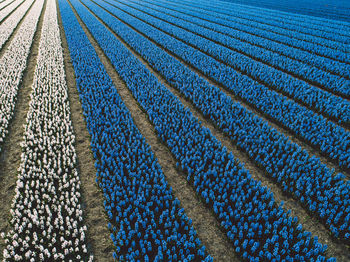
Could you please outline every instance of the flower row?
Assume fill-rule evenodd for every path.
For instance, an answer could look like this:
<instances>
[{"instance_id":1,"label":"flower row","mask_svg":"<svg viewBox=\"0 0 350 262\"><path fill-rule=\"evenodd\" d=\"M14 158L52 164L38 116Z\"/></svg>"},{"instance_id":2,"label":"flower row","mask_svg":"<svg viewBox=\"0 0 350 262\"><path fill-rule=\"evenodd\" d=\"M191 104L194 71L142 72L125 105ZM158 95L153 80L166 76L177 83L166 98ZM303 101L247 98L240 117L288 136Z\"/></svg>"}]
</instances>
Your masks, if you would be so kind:
<instances>
[{"instance_id":1,"label":"flower row","mask_svg":"<svg viewBox=\"0 0 350 262\"><path fill-rule=\"evenodd\" d=\"M264 64L209 40L166 22L158 19L152 16L158 16L153 11L151 16L143 12L144 8L142 12L114 1L107 1L114 6L120 8L124 11L129 13L163 31L191 46L227 65L236 70L271 89L275 89L291 97L298 102L304 104L312 110L328 116L336 122L350 125L350 102L348 101L291 76L274 68ZM203 29L199 30L209 38L214 38ZM185 22L177 22L182 26ZM193 23L188 26L194 28ZM168 22L174 22L172 19Z\"/></svg>"},{"instance_id":2,"label":"flower row","mask_svg":"<svg viewBox=\"0 0 350 262\"><path fill-rule=\"evenodd\" d=\"M310 259L324 261L325 246L318 243L317 238L312 239L311 234L302 230L302 226L297 224L297 218L292 218L275 202L272 194L258 182L252 179L250 175L238 161L221 144L207 129L202 127L198 121L168 89L158 81L132 53L77 0L71 1L79 15L112 63L118 73L141 106L147 113L156 130L159 137L166 143L178 162L178 166L184 171L189 182L207 205L213 210L236 251L246 261L277 260ZM85 3L90 5L92 3L87 1Z\"/></svg>"},{"instance_id":3,"label":"flower row","mask_svg":"<svg viewBox=\"0 0 350 262\"><path fill-rule=\"evenodd\" d=\"M8 40L21 20L28 11L29 9L32 5L34 1L35 0L27 0L19 7L15 10L15 12L2 23L0 25L0 51L7 40Z\"/></svg>"},{"instance_id":4,"label":"flower row","mask_svg":"<svg viewBox=\"0 0 350 262\"><path fill-rule=\"evenodd\" d=\"M97 1L100 5L153 40L167 50L175 54L210 78L221 84L245 101L296 134L298 136L319 149L323 153L338 162L341 167L350 168L350 152L348 146L350 142L350 134L342 128L296 103L241 74L214 59L166 34L118 9L102 1Z\"/></svg>"},{"instance_id":5,"label":"flower row","mask_svg":"<svg viewBox=\"0 0 350 262\"><path fill-rule=\"evenodd\" d=\"M101 18L132 48L144 58L151 67L162 75L199 109L205 117L210 119L234 141L238 144L241 149L249 154L251 158L279 183L284 191L295 196L311 212L315 213L333 233L337 237L350 240L350 225L349 221L350 215L350 186L342 181L340 174L334 176L331 171L316 158L311 157L296 144L290 141L252 113L247 110L238 103L235 103L217 88L208 83L178 61L105 11L92 3L86 2L87 6Z\"/></svg>"},{"instance_id":6,"label":"flower row","mask_svg":"<svg viewBox=\"0 0 350 262\"><path fill-rule=\"evenodd\" d=\"M105 199L104 205L109 219L109 228L111 232L111 236L116 248L114 255L119 261L186 261L195 260L212 261L211 257L206 254L205 248L201 245L194 229L191 225L191 221L180 206L179 201L173 197L171 188L167 184L162 170L149 146L135 125L130 114L105 70L95 51L75 17L68 3L63 0L59 2L63 23L69 47L77 81L77 85L87 123L88 129L92 137L91 145L96 160L97 174L97 182L103 191Z\"/></svg>"},{"instance_id":7,"label":"flower row","mask_svg":"<svg viewBox=\"0 0 350 262\"><path fill-rule=\"evenodd\" d=\"M260 73L251 75L259 80L272 87L285 93L308 106L315 103L325 104L321 102L328 99L340 101L336 103L344 103L341 99L332 97L329 93L321 91L316 87L296 79L290 76L295 76L311 83L319 85L323 88L345 96L350 96L350 88L347 86L350 82L343 77L326 72L318 68L298 61L271 51L264 46L259 41L259 46L255 45L257 39L253 39L248 42L240 40L245 38L245 32L237 31L213 23L164 8L138 1L136 5L129 1L127 4L149 14L154 16L199 35L212 40L217 43L241 53L252 58L253 60L244 57L240 61L248 60L248 63L255 63L260 67ZM313 94L314 103L310 99L310 93ZM263 63L263 64L255 62L254 59ZM276 43L266 40L273 45ZM306 102L303 97L307 97ZM250 74L253 72L245 72ZM273 79L276 81L269 81ZM255 36L250 37L255 38Z\"/></svg>"},{"instance_id":8,"label":"flower row","mask_svg":"<svg viewBox=\"0 0 350 262\"><path fill-rule=\"evenodd\" d=\"M6 6L12 2L12 0L1 0L0 3L0 10L4 8Z\"/></svg>"},{"instance_id":9,"label":"flower row","mask_svg":"<svg viewBox=\"0 0 350 262\"><path fill-rule=\"evenodd\" d=\"M235 3L242 3L236 5L246 6L262 12L264 11L272 16L277 16L282 23L284 18L289 21L291 19L296 20L296 22L304 23L308 22L316 26L329 27L329 31L334 27L346 28L349 24L350 20L347 12L350 7L347 0L340 0L329 2L326 0L322 0L315 2L312 0L307 0L302 2L292 1L280 1L271 0L262 2L254 0L231 0L230 3L225 1L225 4L235 5Z\"/></svg>"},{"instance_id":10,"label":"flower row","mask_svg":"<svg viewBox=\"0 0 350 262\"><path fill-rule=\"evenodd\" d=\"M7 136L9 124L13 116L16 102L18 89L27 63L27 58L29 54L35 32L36 32L38 20L43 6L43 0L38 0L33 6L24 20L10 44L0 59L0 134L0 150L6 134Z\"/></svg>"},{"instance_id":11,"label":"flower row","mask_svg":"<svg viewBox=\"0 0 350 262\"><path fill-rule=\"evenodd\" d=\"M348 52L347 46L349 39L342 34L349 34L341 29L332 31L334 32L320 31L314 28L310 28L310 24L307 24L308 20L302 23L290 24L282 24L281 20L275 21L276 17L267 14L261 10L253 10L249 8L236 5L235 6L227 5L222 5L220 2L214 6L209 4L205 0L200 1L195 5L189 3L189 1L184 0L183 4L192 6L196 8L199 7L209 11L214 11L223 15L227 15L239 22L244 24L248 21L253 25L261 29L275 32L282 35L294 38L298 40L309 42L319 45L326 46L334 49L338 49L343 51ZM289 23L295 21L290 18ZM318 26L318 29L322 29L322 26ZM312 18L308 19L312 21Z\"/></svg>"},{"instance_id":12,"label":"flower row","mask_svg":"<svg viewBox=\"0 0 350 262\"><path fill-rule=\"evenodd\" d=\"M10 4L1 10L0 11L0 23L2 23L5 18L15 9L25 1L26 0L16 0L14 1Z\"/></svg>"},{"instance_id":13,"label":"flower row","mask_svg":"<svg viewBox=\"0 0 350 262\"><path fill-rule=\"evenodd\" d=\"M74 146L75 137L73 133L73 128L70 118L70 111L63 62L63 51L61 45L55 0L48 0L42 26L37 63L34 74L29 110L27 114L20 166L14 197L11 208L11 230L6 237L7 246L4 252L5 261L67 261L71 259L75 261L91 261L93 256L89 257L86 243L86 233L87 229L83 222L83 215L81 203L80 181L76 166L76 154Z\"/></svg>"},{"instance_id":14,"label":"flower row","mask_svg":"<svg viewBox=\"0 0 350 262\"><path fill-rule=\"evenodd\" d=\"M199 12L194 9L189 9L182 6L169 6L168 4L161 1L157 1L156 5L181 14L186 16L186 18L190 17L194 22L203 24L205 20L207 25L215 25L215 30L225 34L263 48L291 58L298 61L311 65L331 73L350 78L350 65L321 56L316 55L316 54L299 49L278 41L274 41L264 37L255 34L250 28L240 24L230 24L222 18L213 16L211 13L205 13ZM153 0L147 0L147 2L154 4Z\"/></svg>"},{"instance_id":15,"label":"flower row","mask_svg":"<svg viewBox=\"0 0 350 262\"><path fill-rule=\"evenodd\" d=\"M246 29L255 34L262 37L289 45L303 50L323 56L339 61L349 63L350 55L348 45L335 42L328 44L330 46L325 46L317 43L320 39L309 35L309 39L314 39L314 43L301 40L293 37L298 33L294 31L288 31L280 29L261 23L249 20L244 19L240 19L233 16L229 11L222 15L223 9L221 8L215 8L215 7L208 10L200 10L200 13L204 13L221 19L223 24L230 26L240 25L241 27ZM337 49L332 47L337 46ZM323 41L327 41L326 39Z\"/></svg>"},{"instance_id":16,"label":"flower row","mask_svg":"<svg viewBox=\"0 0 350 262\"><path fill-rule=\"evenodd\" d=\"M269 31L255 27L258 23L247 20L243 23L241 22L237 22L235 17L232 17L226 14L221 14L217 12L210 11L204 10L200 10L199 13L213 16L220 19L220 24L230 27L236 28L234 27L238 26L245 31L248 31L253 34L262 37L281 43L315 54L323 57L323 56L340 62L349 63L350 59L350 53L346 52L347 48L345 44L341 51L333 48L312 43L293 38L293 33L288 36L277 33L271 31Z\"/></svg>"}]
</instances>

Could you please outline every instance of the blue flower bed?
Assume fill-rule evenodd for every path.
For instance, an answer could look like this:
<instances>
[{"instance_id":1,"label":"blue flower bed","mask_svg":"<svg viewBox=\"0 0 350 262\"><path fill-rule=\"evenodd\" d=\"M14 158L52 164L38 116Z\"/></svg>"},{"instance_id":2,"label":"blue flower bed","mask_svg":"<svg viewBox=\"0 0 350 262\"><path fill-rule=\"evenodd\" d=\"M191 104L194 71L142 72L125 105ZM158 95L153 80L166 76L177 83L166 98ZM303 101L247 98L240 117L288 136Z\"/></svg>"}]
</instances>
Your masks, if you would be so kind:
<instances>
[{"instance_id":1,"label":"blue flower bed","mask_svg":"<svg viewBox=\"0 0 350 262\"><path fill-rule=\"evenodd\" d=\"M107 1L115 6L151 24L157 28L166 32L193 47L229 66L247 76L271 89L274 89L291 97L298 102L300 102L311 110L329 117L337 123L350 126L350 102L300 80L282 72L272 67L256 61L250 58L207 39L199 36L142 12L114 1ZM225 41L225 36L214 37L209 30L206 33L205 29L200 29L201 33L212 39L213 38L218 41ZM228 44L233 47L238 45L234 43ZM194 28L193 24L188 24L189 27ZM185 22L177 22L182 26ZM259 53L263 53L260 49Z\"/></svg>"},{"instance_id":2,"label":"blue flower bed","mask_svg":"<svg viewBox=\"0 0 350 262\"><path fill-rule=\"evenodd\" d=\"M283 126L292 131L296 135L307 141L310 144L319 149L324 154L338 163L340 167L350 168L350 133L343 128L331 122L289 99L241 74L229 67L223 64L180 41L135 18L103 1L98 1L100 5L119 17L124 21L146 35L158 44L173 53L177 55L212 79L226 87L236 95Z\"/></svg>"},{"instance_id":3,"label":"blue flower bed","mask_svg":"<svg viewBox=\"0 0 350 262\"><path fill-rule=\"evenodd\" d=\"M290 217L274 200L273 195L258 182L252 179L250 175L219 142L213 137L208 129L201 127L197 120L166 87L160 84L155 76L150 73L141 62L118 41L107 28L102 25L78 0L73 0L72 3L80 16L114 66L116 70L141 106L147 113L157 132L159 137L166 143L178 162L179 167L187 174L187 179L206 204L211 207L238 253L247 261L259 261L263 260L276 261L284 259L289 262L294 259L316 261L325 261L324 254L326 247L319 243L317 238L311 238L311 234L302 230L302 226L297 224L297 218ZM333 257L329 261L334 261Z\"/></svg>"},{"instance_id":4,"label":"blue flower bed","mask_svg":"<svg viewBox=\"0 0 350 262\"><path fill-rule=\"evenodd\" d=\"M350 54L347 44L333 43L331 45L330 41L324 40L329 43L318 43L320 39L313 36L303 36L304 40L300 39L301 35L296 32L290 31L286 31L264 24L249 20L241 19L232 15L232 11L226 12L224 8L220 7L203 7L202 4L199 11L222 19L224 24L229 26L238 24L255 34L262 37L298 48L302 50L338 61L348 63L350 62ZM198 9L198 3L186 3L186 5L190 5L188 9ZM348 34L349 27L348 26L344 28L345 34ZM335 33L340 27L333 28ZM181 3L182 7L185 4ZM311 40L314 42L309 42ZM334 48L335 45L337 49Z\"/></svg>"},{"instance_id":5,"label":"blue flower bed","mask_svg":"<svg viewBox=\"0 0 350 262\"><path fill-rule=\"evenodd\" d=\"M282 14L280 13L274 16L263 10L259 10L240 5L229 5L225 3L216 2L214 3L208 3L206 0L195 3L185 0L181 1L176 3L184 6L188 6L200 11L209 11L214 12L223 17L230 17L231 19L240 23L250 25L263 30L272 31L278 34L292 38L300 41L304 41L350 53L347 46L349 39L345 36L350 34L341 28L333 28L333 32L323 31L324 26L320 25L316 28L306 23L309 22L315 22L314 18L305 19L305 21L294 24L289 23L293 23L295 18L291 15L287 21L286 20L288 16L284 16L284 25L281 20L277 18Z\"/></svg>"},{"instance_id":6,"label":"blue flower bed","mask_svg":"<svg viewBox=\"0 0 350 262\"><path fill-rule=\"evenodd\" d=\"M333 59L318 55L313 52L306 51L292 45L291 45L290 41L284 42L277 39L271 39L268 35L268 31L262 30L257 30L261 24L248 22L244 24L235 22L232 18L232 10L230 16L221 14L223 7L216 8L214 7L207 8L201 4L200 10L186 7L182 4L168 3L161 1L157 1L156 5L167 8L167 9L185 14L203 23L203 18L204 20L214 24L216 29L220 28L224 33L241 39L279 53L298 60L315 66L324 70L338 74L342 76L350 77L350 65ZM313 25L311 21L306 21L308 22L297 22L297 28L307 28L300 25L306 23L308 27ZM284 26L288 20L288 22L299 21L294 17L290 18L282 18ZM345 29L339 33L347 34L346 39L350 39L349 29ZM273 21L279 15L270 15L267 21ZM339 27L329 29L334 36L336 31L338 31L340 27ZM260 15L267 12L257 10L259 11L253 10ZM325 26L315 25L319 29L325 29ZM248 20L255 20L254 15L251 15ZM154 3L154 0L148 0L144 2ZM187 5L194 7L192 3ZM317 31L314 28L313 31Z\"/></svg>"},{"instance_id":7,"label":"blue flower bed","mask_svg":"<svg viewBox=\"0 0 350 262\"><path fill-rule=\"evenodd\" d=\"M290 0L270 0L266 1L246 0L223 0L227 3L232 2L228 4L239 3L247 5L253 5L257 8L270 11L274 11L274 13L281 13L286 14L291 17L299 17L304 20L317 20L326 24L333 24L338 25L349 24L350 20L349 10L350 6L349 1L345 0L321 0L316 2L312 0L306 0L302 2L298 1ZM312 15L312 19L308 18ZM290 13L284 13L286 12L292 12ZM272 8L270 9L265 9L266 8ZM277 9L276 10L270 10L272 9Z\"/></svg>"},{"instance_id":8,"label":"blue flower bed","mask_svg":"<svg viewBox=\"0 0 350 262\"><path fill-rule=\"evenodd\" d=\"M133 122L132 118L84 32L75 17L67 1L60 0L59 4L66 36L75 72L78 89L89 132L92 138L91 145L96 160L97 176L97 182L102 190L105 198L104 205L109 221L108 227L111 231L111 237L116 248L114 255L119 261L194 261L213 261L201 244L189 219L181 208L178 200L173 197L172 191L165 180L162 170L149 146Z\"/></svg>"},{"instance_id":9,"label":"blue flower bed","mask_svg":"<svg viewBox=\"0 0 350 262\"><path fill-rule=\"evenodd\" d=\"M350 96L350 87L346 88L350 81L343 77L326 72L316 67L298 61L271 51L261 44L260 39L249 38L245 40L245 33L197 18L185 15L179 12L138 1L134 3L130 1L126 2L119 0L124 3L141 11L183 28L199 35L205 37L254 59L254 60L248 59L251 63L255 63L260 67L260 72L251 74L251 76L276 89L285 93L308 106L318 102L321 106L329 98L338 104L343 104L345 108L349 103L300 80L294 78L294 76L313 84L318 85L335 93L345 96ZM319 108L310 107L311 110L315 109L322 113L324 111ZM278 43L272 41L266 41L270 45L274 45ZM256 60L264 63L264 65L254 62ZM242 61L247 60L244 56ZM310 58L315 56L310 54ZM315 94L310 97L310 93Z\"/></svg>"},{"instance_id":10,"label":"blue flower bed","mask_svg":"<svg viewBox=\"0 0 350 262\"><path fill-rule=\"evenodd\" d=\"M185 66L143 37L102 9L90 2L86 2L87 6L99 16L121 37L152 66L155 70L159 72L203 113L205 117L209 118L247 153L264 169L266 173L277 181L285 192L292 194L311 212L315 214L336 236L349 240L350 188L350 184L343 182L341 174L333 175L331 171L316 158L311 157L296 144L289 141L286 137L269 127L267 123L256 117L253 113L248 111L238 103L234 103L217 88L209 84ZM339 212L344 212L338 218L334 219Z\"/></svg>"}]
</instances>

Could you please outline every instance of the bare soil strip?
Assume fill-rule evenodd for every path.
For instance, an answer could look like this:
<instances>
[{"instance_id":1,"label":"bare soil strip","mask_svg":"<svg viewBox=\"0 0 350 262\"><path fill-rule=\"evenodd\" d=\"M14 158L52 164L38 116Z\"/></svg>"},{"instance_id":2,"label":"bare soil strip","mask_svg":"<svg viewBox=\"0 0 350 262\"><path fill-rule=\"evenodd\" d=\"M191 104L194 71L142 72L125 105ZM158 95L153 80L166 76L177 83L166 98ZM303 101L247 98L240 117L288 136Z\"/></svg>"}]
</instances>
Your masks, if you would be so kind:
<instances>
[{"instance_id":1,"label":"bare soil strip","mask_svg":"<svg viewBox=\"0 0 350 262\"><path fill-rule=\"evenodd\" d=\"M178 60L184 65L203 78L211 84L221 89L225 94L231 98L233 102L239 102L243 106L267 122L272 127L289 138L292 142L296 143L310 154L310 156L314 155L320 159L322 163L327 165L329 168L334 169L336 173L342 173L346 175L348 180L350 177L350 171L339 167L338 164L327 156L322 155L322 154L316 146L312 146L309 142L300 137L295 135L292 131L284 127L281 127L279 123L275 120L254 107L250 105L242 99L236 96L229 90L225 87L213 79L206 76L200 71L195 68L179 57L175 54L165 49L160 45L141 32L136 28L121 20L110 12L92 0L92 1L116 18L146 38L164 51Z\"/></svg>"},{"instance_id":2,"label":"bare soil strip","mask_svg":"<svg viewBox=\"0 0 350 262\"><path fill-rule=\"evenodd\" d=\"M216 261L240 261L235 255L233 246L228 240L226 236L221 230L218 222L212 213L201 201L197 196L196 193L186 181L186 177L181 171L176 168L176 160L171 153L165 144L157 137L156 132L147 115L133 97L131 92L117 74L113 66L91 34L88 31L82 21L78 19L89 39L93 45L119 93L130 112L136 125L151 147L161 166L168 183L172 187L174 196L179 199L188 217L192 219L193 225L196 230L201 242L205 245L208 252ZM77 15L74 9L75 14Z\"/></svg>"},{"instance_id":3,"label":"bare soil strip","mask_svg":"<svg viewBox=\"0 0 350 262\"><path fill-rule=\"evenodd\" d=\"M245 168L248 169L253 178L262 182L262 185L270 188L273 193L277 204L284 200L284 210L291 210L291 216L297 216L304 229L311 232L314 236L318 236L321 243L328 245L328 255L337 257L337 261L350 261L350 249L332 237L327 229L315 218L311 218L309 213L295 200L290 196L284 193L276 183L269 178L262 169L257 166L254 162L249 159L248 154L246 154L233 143L228 136L227 136L216 127L212 122L207 119L188 101L177 90L167 83L166 79L150 67L148 63L117 35L102 21L98 18L115 36L115 37L125 45L140 61L144 63L148 70L158 78L160 82L166 86L174 95L176 95L183 104L190 109L194 116L200 120L203 126L209 128L213 135L230 151L243 163L245 163ZM154 149L155 153L160 150L158 148ZM182 204L184 202L179 198Z\"/></svg>"},{"instance_id":4,"label":"bare soil strip","mask_svg":"<svg viewBox=\"0 0 350 262\"><path fill-rule=\"evenodd\" d=\"M24 130L24 126L26 122L27 113L29 108L30 96L35 67L37 62L38 51L44 14L46 9L46 1L45 1L39 20L32 44L30 53L27 60L27 66L22 78L18 93L15 111L9 127L9 132L4 141L0 155L0 217L0 232L8 232L10 228L10 211L12 200L14 196L17 179L17 170L19 167L21 159L21 148L20 144L23 140ZM0 238L0 261L2 261L3 251L5 247L4 239Z\"/></svg>"},{"instance_id":5,"label":"bare soil strip","mask_svg":"<svg viewBox=\"0 0 350 262\"><path fill-rule=\"evenodd\" d=\"M77 167L81 182L82 198L82 203L84 215L84 222L88 228L87 233L87 239L88 247L94 256L94 261L99 262L113 261L113 243L109 236L108 224L103 205L103 193L98 187L95 181L96 175L96 170L94 165L95 161L90 147L91 139L83 113L78 91L76 85L74 70L71 61L69 50L63 28L58 2L56 0L57 6L61 40L64 52L64 62L70 107L71 115L71 119L75 133L76 138L75 147L77 155Z\"/></svg>"},{"instance_id":6,"label":"bare soil strip","mask_svg":"<svg viewBox=\"0 0 350 262\"><path fill-rule=\"evenodd\" d=\"M30 6L20 21L15 29L12 33L11 35L4 44L0 50L0 58L1 58L7 49L7 48L10 44L12 40L16 34L20 27L26 17L28 13L34 5L35 1L30 5Z\"/></svg>"}]
</instances>

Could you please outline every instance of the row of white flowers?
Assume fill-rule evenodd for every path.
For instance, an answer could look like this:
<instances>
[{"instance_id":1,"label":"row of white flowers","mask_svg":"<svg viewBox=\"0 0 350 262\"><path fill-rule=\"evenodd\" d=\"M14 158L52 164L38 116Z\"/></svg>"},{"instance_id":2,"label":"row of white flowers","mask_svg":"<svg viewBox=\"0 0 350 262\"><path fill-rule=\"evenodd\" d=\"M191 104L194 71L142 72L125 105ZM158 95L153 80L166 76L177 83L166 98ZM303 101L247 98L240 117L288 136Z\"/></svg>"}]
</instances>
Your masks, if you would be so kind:
<instances>
[{"instance_id":1,"label":"row of white flowers","mask_svg":"<svg viewBox=\"0 0 350 262\"><path fill-rule=\"evenodd\" d=\"M20 21L26 13L32 4L34 0L26 0L23 4L10 15L4 22L0 24L0 50L1 50L4 44L10 37L13 32L18 25Z\"/></svg>"},{"instance_id":2,"label":"row of white flowers","mask_svg":"<svg viewBox=\"0 0 350 262\"><path fill-rule=\"evenodd\" d=\"M7 5L13 1L14 0L3 0L1 1L0 2L0 11L2 9Z\"/></svg>"},{"instance_id":3,"label":"row of white flowers","mask_svg":"<svg viewBox=\"0 0 350 262\"><path fill-rule=\"evenodd\" d=\"M83 223L80 189L80 182L76 166L76 154L74 146L75 137L70 117L70 110L63 61L63 52L60 39L55 0L48 0L42 28L37 64L35 69L30 106L27 116L24 138L21 146L23 150L16 189L11 211L12 217L11 224L13 228L5 237L7 244L4 254L5 261L64 261L90 260L94 258L88 255L85 236L87 228Z\"/></svg>"},{"instance_id":4,"label":"row of white flowers","mask_svg":"<svg viewBox=\"0 0 350 262\"><path fill-rule=\"evenodd\" d=\"M29 54L35 31L36 33L38 21L43 7L44 0L36 0L36 1L21 25L15 36L10 43L10 44L3 55L0 59L0 152L2 143L8 131L8 125L13 116L15 106L17 98L18 88L22 78L23 73L26 67L27 62L27 58Z\"/></svg>"},{"instance_id":5,"label":"row of white flowers","mask_svg":"<svg viewBox=\"0 0 350 262\"><path fill-rule=\"evenodd\" d=\"M24 1L22 0L17 0L15 1L0 11L0 22L2 22L2 20L10 14L16 7Z\"/></svg>"}]
</instances>

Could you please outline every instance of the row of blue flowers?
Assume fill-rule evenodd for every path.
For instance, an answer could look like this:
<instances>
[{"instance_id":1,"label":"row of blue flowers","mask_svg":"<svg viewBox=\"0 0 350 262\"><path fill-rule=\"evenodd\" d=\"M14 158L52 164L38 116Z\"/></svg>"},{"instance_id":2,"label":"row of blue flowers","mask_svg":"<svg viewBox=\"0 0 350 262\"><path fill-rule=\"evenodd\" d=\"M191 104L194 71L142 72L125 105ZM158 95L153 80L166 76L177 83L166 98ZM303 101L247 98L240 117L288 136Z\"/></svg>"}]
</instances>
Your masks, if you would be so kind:
<instances>
[{"instance_id":1,"label":"row of blue flowers","mask_svg":"<svg viewBox=\"0 0 350 262\"><path fill-rule=\"evenodd\" d=\"M297 218L290 217L282 208L282 204L278 206L274 200L272 193L255 181L239 162L213 137L208 129L202 127L198 121L166 87L159 83L157 78L149 72L143 64L102 24L77 0L71 1L78 13L105 53L140 105L147 113L159 136L168 146L178 162L178 166L187 174L187 179L208 206L212 208L228 237L232 242L237 252L247 261L278 261L284 259L289 262L294 259L320 261L324 261L325 246L321 245L316 238L311 238L311 234L302 230L302 226L297 224ZM84 1L88 5L92 2Z\"/></svg>"},{"instance_id":2,"label":"row of blue flowers","mask_svg":"<svg viewBox=\"0 0 350 262\"><path fill-rule=\"evenodd\" d=\"M104 1L97 1L100 5L119 16L125 21L170 52L176 55L197 69L210 78L224 86L250 105L256 108L266 116L272 119L292 132L297 136L304 140L338 163L340 167L350 168L350 133L341 127L319 115L276 92L243 75L231 68L221 63L186 44L135 18L115 7L108 4ZM137 13L138 17L143 15Z\"/></svg>"},{"instance_id":3,"label":"row of blue flowers","mask_svg":"<svg viewBox=\"0 0 350 262\"><path fill-rule=\"evenodd\" d=\"M252 82L254 80L271 89L287 95L307 107L311 110L329 117L337 123L343 123L348 126L350 125L350 102L342 98L333 95L333 94L318 88L294 77L262 63L254 60L248 57L198 35L192 33L167 22L169 21L160 20L154 17L155 12L152 12L152 16L144 13L144 7L142 12L111 0L106 0L110 3L115 3L112 5L120 8L146 22L191 46L227 65L241 73L250 77ZM218 41L224 40L224 37L214 37L211 31L205 32L204 28L199 30L209 38L214 38ZM194 28L193 24L188 24L189 27ZM185 22L177 22L182 26ZM175 22L170 18L169 22ZM230 46L236 46L235 43Z\"/></svg>"},{"instance_id":4,"label":"row of blue flowers","mask_svg":"<svg viewBox=\"0 0 350 262\"><path fill-rule=\"evenodd\" d=\"M338 43L334 42L324 39L323 44L319 43L322 39L310 36L307 41L299 39L304 37L294 38L298 33L294 31L278 30L277 28L261 23L249 20L241 19L232 15L232 13L226 11L222 8L218 7L218 8L213 7L204 9L211 9L209 10L201 10L198 12L203 13L219 18L224 21L220 22L221 23L230 26L240 25L241 27L245 28L255 34L262 37L279 42L313 53L333 59L337 61L348 63L350 62L350 56L349 49L347 44ZM191 4L192 9L197 4ZM312 38L314 42L309 42Z\"/></svg>"},{"instance_id":5,"label":"row of blue flowers","mask_svg":"<svg viewBox=\"0 0 350 262\"><path fill-rule=\"evenodd\" d=\"M350 65L333 59L318 55L311 51L306 51L298 47L294 47L291 43L285 41L281 41L281 39L271 39L268 35L269 31L262 30L255 31L257 25L248 26L244 24L228 20L227 16L225 16L218 14L223 8L206 8L201 5L200 8L204 8L207 10L199 10L192 8L188 8L183 5L177 5L173 3L169 4L162 1L157 1L156 5L183 14L189 15L192 19L196 19L196 22L204 20L215 24L217 31L220 27L221 32L262 47L305 63L312 65L329 72L350 78ZM154 0L147 0L146 2L154 4ZM332 34L339 28L332 28ZM346 32L350 38L350 36L348 28ZM306 28L301 25L297 25L301 28ZM251 15L249 19L253 19ZM272 21L271 17L268 21ZM310 21L307 25L311 25ZM192 7L194 5L188 4Z\"/></svg>"},{"instance_id":6,"label":"row of blue flowers","mask_svg":"<svg viewBox=\"0 0 350 262\"><path fill-rule=\"evenodd\" d=\"M341 27L337 28L332 28L333 32L328 30L324 31L324 25L312 26L315 21L313 18L306 19L301 23L299 19L296 23L295 17L290 17L288 21L286 21L287 17L282 15L283 18L277 17L282 14L274 16L263 10L253 10L244 6L233 6L221 3L209 4L206 0L195 3L185 0L177 3L185 7L190 6L197 9L198 8L218 13L224 17L228 16L240 23L245 24L249 19L249 25L268 31L273 31L279 34L300 40L348 52L347 46L349 39L345 36L350 34ZM281 23L283 20L287 23Z\"/></svg>"},{"instance_id":7,"label":"row of blue flowers","mask_svg":"<svg viewBox=\"0 0 350 262\"><path fill-rule=\"evenodd\" d=\"M101 8L89 1L84 1L89 8L107 23L124 41L147 61L149 65L162 75L200 110L204 116L210 119L245 151L260 166L279 183L284 191L295 196L309 211L316 214L333 233L337 237L350 240L350 226L349 222L350 216L350 183L345 183L341 174L333 175L331 171L316 158L311 156L298 145L290 141L282 134L273 129L264 121L260 119L239 104L234 102L217 88L209 84L185 66L126 25ZM117 9L110 8L111 12L128 21L126 14ZM142 24L134 24L135 27L140 28Z\"/></svg>"},{"instance_id":8,"label":"row of blue flowers","mask_svg":"<svg viewBox=\"0 0 350 262\"><path fill-rule=\"evenodd\" d=\"M247 42L244 32L225 27L214 23L165 8L138 1L134 3L130 1L118 1L142 11L194 33L209 39L226 47L230 48L247 56L253 58L248 60L249 63L255 63L261 67L257 74L246 73L269 86L281 91L308 106L314 103L324 104L324 101L330 99L342 104L346 107L347 103L341 99L332 97L328 92L324 92L312 85L308 84L296 79L292 76L296 77L341 95L346 96L350 96L350 81L343 77L329 73L318 68L285 56L269 50L255 39ZM276 42L266 40L270 46ZM264 65L255 62L254 60L264 63ZM243 57L241 63L248 59ZM315 93L310 99L310 93ZM304 99L307 91L307 100ZM270 79L276 79L273 83ZM260 44L257 47L256 43ZM310 101L312 98L314 102Z\"/></svg>"},{"instance_id":9,"label":"row of blue flowers","mask_svg":"<svg viewBox=\"0 0 350 262\"><path fill-rule=\"evenodd\" d=\"M96 160L97 176L97 182L102 190L105 198L104 206L108 215L111 236L116 248L114 255L119 261L188 261L195 260L212 261L211 257L207 255L204 247L200 243L195 231L180 205L178 200L174 198L161 169L151 149L133 122L132 118L100 61L95 51L78 22L67 1L60 0L59 4L66 36L75 72L76 80L88 128L92 138L91 145Z\"/></svg>"},{"instance_id":10,"label":"row of blue flowers","mask_svg":"<svg viewBox=\"0 0 350 262\"><path fill-rule=\"evenodd\" d=\"M316 27L319 26L325 27L327 32L331 32L332 28L346 30L346 27L350 28L350 19L348 11L349 7L349 2L346 0L337 0L330 2L327 0L321 0L316 2L312 0L306 0L302 2L298 1L291 1L269 0L262 2L258 0L227 0L229 1L215 2L215 4L220 4L220 6L225 6L229 5L236 6L236 5L241 6L261 12L266 12L273 17L277 17L277 21L288 23L292 20L298 23L310 23ZM202 0L201 4L204 4Z\"/></svg>"}]
</instances>

